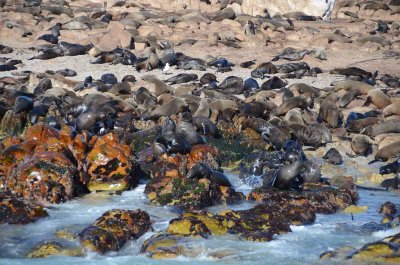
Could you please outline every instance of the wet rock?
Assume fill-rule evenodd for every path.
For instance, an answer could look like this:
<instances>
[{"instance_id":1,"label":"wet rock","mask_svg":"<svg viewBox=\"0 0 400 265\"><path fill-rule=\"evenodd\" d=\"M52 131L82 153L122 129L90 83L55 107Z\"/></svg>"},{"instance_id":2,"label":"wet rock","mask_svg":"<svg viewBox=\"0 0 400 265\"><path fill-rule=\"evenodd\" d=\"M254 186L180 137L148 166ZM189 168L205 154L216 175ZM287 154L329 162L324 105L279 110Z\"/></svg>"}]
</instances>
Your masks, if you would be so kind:
<instances>
[{"instance_id":1,"label":"wet rock","mask_svg":"<svg viewBox=\"0 0 400 265\"><path fill-rule=\"evenodd\" d=\"M196 256L196 253L200 255L200 249L197 247L193 248L189 248L188 243L190 239L181 235L175 235L167 234L161 233L163 234L156 234L151 237L145 241L142 247L140 252L145 254L150 257L154 259L170 259L175 258L179 256L186 256L191 257Z\"/></svg>"},{"instance_id":2,"label":"wet rock","mask_svg":"<svg viewBox=\"0 0 400 265\"><path fill-rule=\"evenodd\" d=\"M324 260L335 259L345 259L356 251L356 249L350 246L346 246L332 251L327 251L323 253L320 255L320 259Z\"/></svg>"},{"instance_id":3,"label":"wet rock","mask_svg":"<svg viewBox=\"0 0 400 265\"><path fill-rule=\"evenodd\" d=\"M357 214L366 212L368 210L368 206L361 206L351 205L347 207L341 212L345 213L350 214Z\"/></svg>"},{"instance_id":4,"label":"wet rock","mask_svg":"<svg viewBox=\"0 0 400 265\"><path fill-rule=\"evenodd\" d=\"M42 206L35 204L17 196L12 194L9 192L0 192L0 223L17 224L25 224L33 222L38 219L44 217L48 215L46 211L44 210Z\"/></svg>"},{"instance_id":5,"label":"wet rock","mask_svg":"<svg viewBox=\"0 0 400 265\"><path fill-rule=\"evenodd\" d=\"M329 187L324 187L320 185L314 184L302 192L292 191L288 191L266 190L262 188L255 188L247 197L247 199L271 203L275 203L283 206L288 203L296 203L301 205L305 205L309 204L310 208L317 213L324 214L330 214L354 204L358 201L358 195L356 191L345 188L336 189Z\"/></svg>"},{"instance_id":6,"label":"wet rock","mask_svg":"<svg viewBox=\"0 0 400 265\"><path fill-rule=\"evenodd\" d=\"M149 216L145 211L139 210L135 211L129 210L115 210L115 209L106 212L90 226L79 233L79 238L82 245L85 249L103 254L109 251L118 251L129 239L137 239L149 230L151 225Z\"/></svg>"},{"instance_id":7,"label":"wet rock","mask_svg":"<svg viewBox=\"0 0 400 265\"><path fill-rule=\"evenodd\" d=\"M211 232L203 222L199 220L194 217L182 217L180 218L176 218L171 220L167 229L166 232L173 234L192 236L196 236L207 237Z\"/></svg>"},{"instance_id":8,"label":"wet rock","mask_svg":"<svg viewBox=\"0 0 400 265\"><path fill-rule=\"evenodd\" d=\"M355 185L352 177L350 176L335 176L329 179L329 183L333 186L341 188L355 189Z\"/></svg>"},{"instance_id":9,"label":"wet rock","mask_svg":"<svg viewBox=\"0 0 400 265\"><path fill-rule=\"evenodd\" d=\"M145 193L150 201L152 203L158 205L169 205L178 207L189 210L196 210L222 203L233 203L239 201L244 198L243 194L236 192L231 188L225 187L221 187L217 184L212 182L205 178L197 180L198 179L192 179L168 177L158 177L150 180L145 189Z\"/></svg>"},{"instance_id":10,"label":"wet rock","mask_svg":"<svg viewBox=\"0 0 400 265\"><path fill-rule=\"evenodd\" d=\"M383 217L381 221L382 224L390 223L394 221L395 219L395 215L397 214L397 210L396 206L392 203L388 201L383 204L382 204L378 210L378 213L382 215Z\"/></svg>"},{"instance_id":11,"label":"wet rock","mask_svg":"<svg viewBox=\"0 0 400 265\"><path fill-rule=\"evenodd\" d=\"M140 168L131 158L131 151L130 146L119 143L117 134L113 133L109 133L109 134L99 137L94 144L92 149L88 154L86 158L87 164L87 172L90 178L88 185L88 189L91 191L110 191L108 190L119 191L126 190L137 185Z\"/></svg>"},{"instance_id":12,"label":"wet rock","mask_svg":"<svg viewBox=\"0 0 400 265\"><path fill-rule=\"evenodd\" d=\"M385 216L388 215L392 216L396 214L397 213L397 209L395 205L391 202L388 201L381 205L378 211L378 213Z\"/></svg>"},{"instance_id":13,"label":"wet rock","mask_svg":"<svg viewBox=\"0 0 400 265\"><path fill-rule=\"evenodd\" d=\"M375 243L370 243L365 245L360 249L355 252L351 257L351 260L356 261L354 262L360 261L358 262L365 261L374 261L375 259L379 259L375 261L379 261L380 258L384 258L390 256L392 256L397 252L398 248L396 245L384 242L373 242Z\"/></svg>"},{"instance_id":14,"label":"wet rock","mask_svg":"<svg viewBox=\"0 0 400 265\"><path fill-rule=\"evenodd\" d=\"M81 257L85 256L85 254L81 248L68 246L59 242L45 242L47 243L40 244L31 251L27 256L29 258L45 258L51 256L66 256Z\"/></svg>"},{"instance_id":15,"label":"wet rock","mask_svg":"<svg viewBox=\"0 0 400 265\"><path fill-rule=\"evenodd\" d=\"M248 128L241 130L223 121L219 121L217 125L222 137L218 139L209 139L208 142L211 145L218 148L220 156L222 166L230 168L235 165L248 154L257 151L264 151L269 149L270 145L263 140L261 138L260 134L250 128Z\"/></svg>"},{"instance_id":16,"label":"wet rock","mask_svg":"<svg viewBox=\"0 0 400 265\"><path fill-rule=\"evenodd\" d=\"M27 115L24 113L14 114L12 110L8 110L4 115L1 121L0 126L0 138L7 137L5 136L10 136L21 135L27 125L27 120L28 122Z\"/></svg>"},{"instance_id":17,"label":"wet rock","mask_svg":"<svg viewBox=\"0 0 400 265\"><path fill-rule=\"evenodd\" d=\"M199 213L191 212L183 214L183 217L190 217L195 218L203 222L213 235L235 234L246 240L257 241L269 241L273 239L274 235L290 232L290 224L297 225L309 224L315 221L315 212L306 207L300 206L293 204L285 208L278 205L262 204L254 207L248 210L236 211L229 210L223 211L218 214L214 214L206 212Z\"/></svg>"},{"instance_id":18,"label":"wet rock","mask_svg":"<svg viewBox=\"0 0 400 265\"><path fill-rule=\"evenodd\" d=\"M25 198L39 202L46 203L61 203L73 198L75 194L77 171L75 165L62 153L51 151L45 151L41 152L37 152L30 158L19 164L13 173L8 178L6 182L6 186L16 192L20 193Z\"/></svg>"}]
</instances>

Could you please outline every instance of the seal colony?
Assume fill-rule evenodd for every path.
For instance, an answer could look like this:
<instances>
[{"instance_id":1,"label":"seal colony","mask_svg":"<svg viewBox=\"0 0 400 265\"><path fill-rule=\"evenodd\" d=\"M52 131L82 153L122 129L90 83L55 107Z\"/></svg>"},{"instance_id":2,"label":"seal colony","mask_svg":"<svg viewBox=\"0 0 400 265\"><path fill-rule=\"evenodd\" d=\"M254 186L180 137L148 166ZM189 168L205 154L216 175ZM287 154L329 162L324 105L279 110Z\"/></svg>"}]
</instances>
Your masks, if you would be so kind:
<instances>
[{"instance_id":1,"label":"seal colony","mask_svg":"<svg viewBox=\"0 0 400 265\"><path fill-rule=\"evenodd\" d=\"M400 69L398 65L399 29L398 1L328 1L326 11L319 16L298 12L271 15L267 8L260 16L244 13L247 1L198 1L200 9L194 10L187 6L174 12L150 5L145 1L106 1L104 5L89 1L22 1L0 1L2 14L0 72L0 152L0 195L5 206L0 210L0 223L28 223L47 214L44 207L77 198L91 192L105 192L116 196L125 190L134 189L140 181L146 181L145 193L151 205L168 205L186 211L177 219L171 220L169 227L144 242L141 252L151 257L174 257L184 254L156 247L164 238L232 234L247 240L270 241L278 234L291 232L289 225L311 224L317 213L330 214L357 203L356 185L368 181L367 175L379 175L382 189L398 190L400 143ZM102 253L119 250L126 241L139 238L151 228L147 212L114 210L106 213L75 237L84 250ZM237 203L245 200L259 201L261 205L247 210L216 213L196 212L212 205ZM227 172L235 173L253 189L247 196L237 191ZM43 245L27 256L38 257L38 252L55 246ZM347 181L346 176L355 172L354 179ZM364 54L370 61L359 61ZM391 222L395 223L398 217L392 216Z\"/></svg>"}]
</instances>

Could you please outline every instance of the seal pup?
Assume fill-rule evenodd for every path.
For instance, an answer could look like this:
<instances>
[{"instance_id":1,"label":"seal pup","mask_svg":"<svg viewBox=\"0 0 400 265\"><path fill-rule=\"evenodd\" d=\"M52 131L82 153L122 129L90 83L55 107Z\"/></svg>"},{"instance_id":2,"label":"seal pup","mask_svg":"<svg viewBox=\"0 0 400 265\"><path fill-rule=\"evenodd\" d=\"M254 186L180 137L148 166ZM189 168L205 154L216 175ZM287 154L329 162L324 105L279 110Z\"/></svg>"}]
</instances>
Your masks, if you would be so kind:
<instances>
[{"instance_id":1,"label":"seal pup","mask_svg":"<svg viewBox=\"0 0 400 265\"><path fill-rule=\"evenodd\" d=\"M367 136L363 135L356 135L352 138L351 143L351 147L353 151L354 151L356 155L366 156L370 154L372 151L372 145L374 142L372 139Z\"/></svg>"},{"instance_id":2,"label":"seal pup","mask_svg":"<svg viewBox=\"0 0 400 265\"><path fill-rule=\"evenodd\" d=\"M195 179L206 178L210 180L212 182L214 182L221 186L232 187L232 185L226 175L220 172L213 170L207 165L203 163L199 162L194 165L189 171L186 177L186 178L191 179Z\"/></svg>"},{"instance_id":3,"label":"seal pup","mask_svg":"<svg viewBox=\"0 0 400 265\"><path fill-rule=\"evenodd\" d=\"M341 155L337 149L335 148L330 148L322 158L325 160L327 160L330 164L339 165L343 163L343 160Z\"/></svg>"}]
</instances>

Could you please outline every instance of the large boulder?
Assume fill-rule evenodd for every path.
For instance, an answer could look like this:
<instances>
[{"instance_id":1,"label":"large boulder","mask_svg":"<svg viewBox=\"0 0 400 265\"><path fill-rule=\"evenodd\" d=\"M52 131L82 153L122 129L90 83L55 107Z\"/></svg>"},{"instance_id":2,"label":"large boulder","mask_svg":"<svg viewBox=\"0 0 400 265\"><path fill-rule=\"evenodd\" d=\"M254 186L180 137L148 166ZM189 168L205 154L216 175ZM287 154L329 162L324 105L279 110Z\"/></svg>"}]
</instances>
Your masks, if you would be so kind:
<instances>
[{"instance_id":1,"label":"large boulder","mask_svg":"<svg viewBox=\"0 0 400 265\"><path fill-rule=\"evenodd\" d=\"M146 211L139 210L135 211L131 210L115 210L115 209L106 212L90 226L79 233L79 238L82 245L85 249L103 254L109 251L117 251L129 240L138 238L148 231L151 225L149 216Z\"/></svg>"},{"instance_id":2,"label":"large boulder","mask_svg":"<svg viewBox=\"0 0 400 265\"><path fill-rule=\"evenodd\" d=\"M40 218L45 217L48 215L42 206L36 204L28 201L24 199L9 192L0 192L0 223L17 224L25 224L30 223Z\"/></svg>"},{"instance_id":3,"label":"large boulder","mask_svg":"<svg viewBox=\"0 0 400 265\"><path fill-rule=\"evenodd\" d=\"M119 143L118 136L116 133L109 133L96 139L92 149L87 155L86 159L87 163L87 173L89 177L88 188L91 191L106 191L115 190L119 191L126 190L136 185L138 181L140 171L140 167L132 158L132 152L130 146Z\"/></svg>"}]
</instances>

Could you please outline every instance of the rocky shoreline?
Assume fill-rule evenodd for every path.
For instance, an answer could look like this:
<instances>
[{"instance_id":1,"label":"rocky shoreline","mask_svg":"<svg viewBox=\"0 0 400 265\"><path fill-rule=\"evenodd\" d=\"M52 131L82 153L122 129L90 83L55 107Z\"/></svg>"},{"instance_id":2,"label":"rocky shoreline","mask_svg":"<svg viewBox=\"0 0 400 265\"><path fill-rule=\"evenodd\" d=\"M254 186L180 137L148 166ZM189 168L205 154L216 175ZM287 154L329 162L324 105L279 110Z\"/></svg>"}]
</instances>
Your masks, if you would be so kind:
<instances>
[{"instance_id":1,"label":"rocky shoreline","mask_svg":"<svg viewBox=\"0 0 400 265\"><path fill-rule=\"evenodd\" d=\"M174 208L180 215L169 221L168 227L144 241L140 253L156 260L192 256L186 242L191 239L235 235L239 240L265 242L292 231L292 227L314 224L317 214L356 213L365 208L356 205L359 199L358 188L397 190L399 185L400 123L399 28L399 1L335 3L333 21L322 21L319 15L301 12L277 13L271 4L271 13L246 1L172 1L169 7L143 1L106 1L104 5L95 1L22 0L0 2L2 17L0 21L0 224L24 225L47 217L52 205L78 200L88 193L103 193L114 197L136 188L139 183L146 183L144 192L150 207L163 206ZM26 254L27 259L61 256L84 257L93 252L100 255L121 250L127 242L138 239L152 230L152 217L143 209L131 210L113 209L104 213L89 226L78 232L60 231L58 240L41 243ZM397 234L357 249L347 247L321 254L321 259L352 263L370 261L394 265L399 259L400 242ZM395 204L379 202L383 219L378 229L398 226L399 220ZM214 213L206 209L220 205L237 205L246 201L258 203L247 210L225 210ZM227 173L234 173L252 189L248 194L240 193Z\"/></svg>"}]
</instances>

